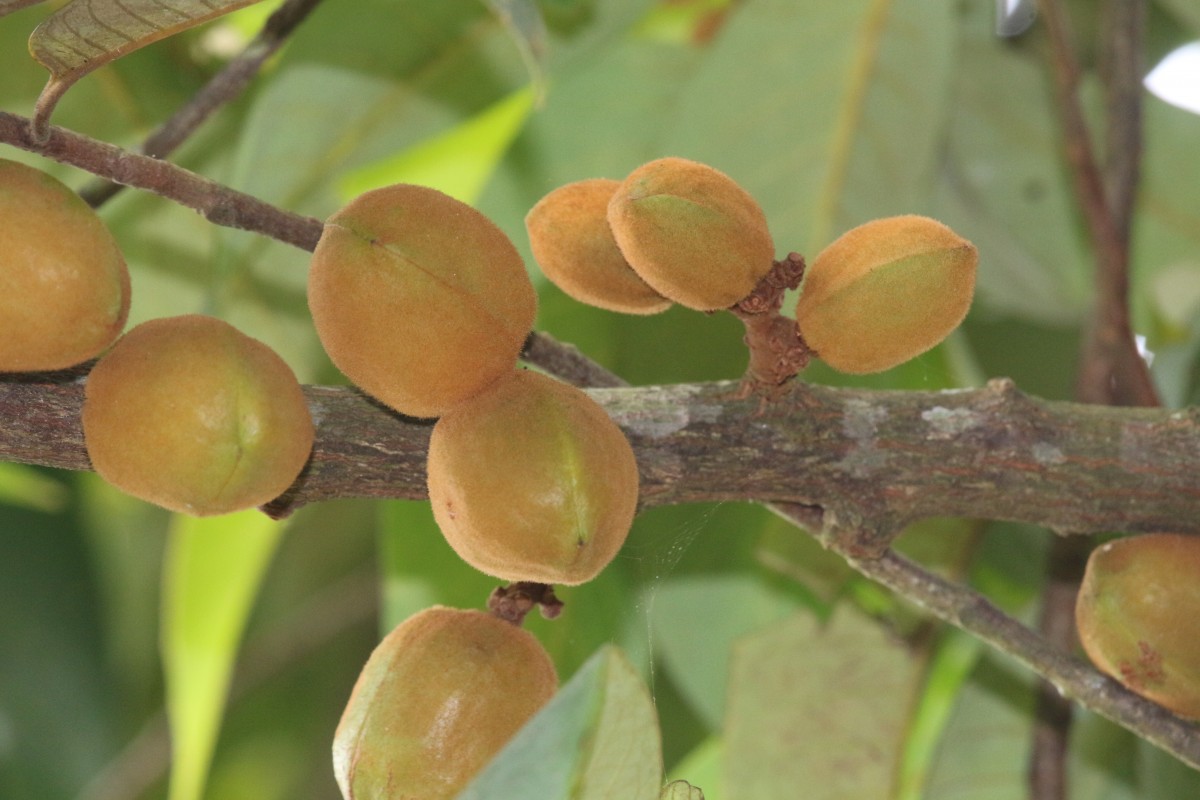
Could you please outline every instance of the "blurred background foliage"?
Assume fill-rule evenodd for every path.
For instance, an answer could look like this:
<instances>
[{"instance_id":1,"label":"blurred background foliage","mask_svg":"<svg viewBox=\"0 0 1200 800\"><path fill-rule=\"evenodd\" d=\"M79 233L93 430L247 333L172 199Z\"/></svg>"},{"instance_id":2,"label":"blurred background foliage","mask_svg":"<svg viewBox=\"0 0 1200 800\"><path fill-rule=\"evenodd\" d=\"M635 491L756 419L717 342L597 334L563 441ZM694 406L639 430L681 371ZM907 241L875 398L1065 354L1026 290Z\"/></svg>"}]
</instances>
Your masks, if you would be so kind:
<instances>
[{"instance_id":1,"label":"blurred background foliage","mask_svg":"<svg viewBox=\"0 0 1200 800\"><path fill-rule=\"evenodd\" d=\"M997 37L994 2L728 0L325 0L248 92L214 118L174 158L190 169L298 212L324 217L362 189L400 180L434 185L480 207L518 243L541 294L538 325L638 385L737 378L746 362L737 321L678 309L643 319L582 307L545 282L531 259L521 218L544 193L570 180L622 176L645 160L672 154L712 163L747 187L765 208L779 252L814 253L844 230L874 217L907 212L938 216L979 245L980 291L966 325L938 350L883 375L851 379L813 365L807 381L922 390L969 386L1003 374L1043 398L1069 398L1081 321L1088 307L1091 256L1069 183L1038 25L1017 38ZM253 513L195 523L123 497L91 475L0 465L0 797L22 800L336 799L328 747L355 675L384 629L430 603L480 607L495 582L462 564L442 541L425 503L342 501L311 507L276 525ZM604 644L617 643L653 693L667 776L690 779L712 800L849 797L1002 800L1024 796L1033 693L1031 676L962 634L932 624L759 506L728 504L651 509L640 516L621 556L597 581L560 592L568 609L559 621L530 620L567 680ZM305 383L344 383L318 345L303 302L307 255L276 242L216 227L156 196L127 190L102 210L135 274L131 322L192 311L219 315L279 350ZM1200 332L1200 118L1147 96L1145 175L1135 224L1134 325L1154 354L1153 371L1168 405L1195 403ZM250 38L278 2L265 2L132 54L83 79L60 103L55 123L129 147L181 105ZM1014 525L949 519L918 523L900 541L910 556L981 589L1011 614L1035 618L1047 532ZM1075 799L1200 797L1197 775L1106 722L1084 715L1075 732L1069 770ZM53 2L0 19L0 108L28 115L45 78L24 42ZM1147 66L1200 33L1200 17L1189 0L1150 2ZM1093 98L1097 4L1077 0L1070 5ZM35 165L80 188L88 176L7 147L1 155Z\"/></svg>"}]
</instances>

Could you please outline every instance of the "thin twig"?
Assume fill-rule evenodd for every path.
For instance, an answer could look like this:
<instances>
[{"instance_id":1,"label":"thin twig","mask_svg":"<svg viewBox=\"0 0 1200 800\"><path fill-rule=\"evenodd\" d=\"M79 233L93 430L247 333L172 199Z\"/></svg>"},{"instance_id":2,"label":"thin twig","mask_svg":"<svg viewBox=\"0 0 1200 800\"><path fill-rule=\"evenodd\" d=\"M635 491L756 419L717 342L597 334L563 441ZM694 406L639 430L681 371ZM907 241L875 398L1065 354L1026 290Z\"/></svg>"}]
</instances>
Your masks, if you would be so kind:
<instances>
[{"instance_id":1,"label":"thin twig","mask_svg":"<svg viewBox=\"0 0 1200 800\"><path fill-rule=\"evenodd\" d=\"M129 151L56 126L50 126L48 141L40 143L33 138L28 118L0 110L0 141L92 173L113 182L149 191L196 211L214 224L254 232L310 252L314 249L323 229L323 221L290 212L196 174L172 163ZM523 355L529 361L567 379L572 375L589 376L583 386L615 386L623 382L572 347L557 342L544 334L533 332Z\"/></svg>"},{"instance_id":2,"label":"thin twig","mask_svg":"<svg viewBox=\"0 0 1200 800\"><path fill-rule=\"evenodd\" d=\"M1068 30L1068 14L1061 0L1041 0L1050 44L1050 61L1056 80L1060 110L1077 200L1083 209L1095 256L1096 303L1081 349L1076 398L1085 402L1125 405L1158 406L1158 398L1146 365L1134 345L1128 305L1130 238L1141 156L1141 54L1145 15L1143 0L1106 0L1104 38L1100 48L1106 87L1106 153L1103 172L1095 154L1095 138L1088 127L1078 95L1081 73ZM1053 687L1043 683L1038 690L1029 774L1031 800L1063 800L1067 795L1067 756L1072 720L1072 707ZM1089 549L1085 539L1059 540L1051 549L1039 627L1050 643L1064 650L1077 641L1073 623L1075 598Z\"/></svg>"},{"instance_id":3,"label":"thin twig","mask_svg":"<svg viewBox=\"0 0 1200 800\"><path fill-rule=\"evenodd\" d=\"M1200 769L1200 727L1133 693L1087 664L1050 644L1038 634L1003 612L977 591L947 580L890 550L875 559L857 558L843 546L841 537L826 530L824 540L829 547L843 555L856 570L930 612L940 619L969 633L1012 657L1049 681L1060 692L1168 752L1194 768ZM852 542L857 535L852 531L842 531Z\"/></svg>"},{"instance_id":4,"label":"thin twig","mask_svg":"<svg viewBox=\"0 0 1200 800\"><path fill-rule=\"evenodd\" d=\"M1085 217L1096 260L1096 305L1086 336L1077 384L1077 397L1086 402L1126 405L1157 405L1159 401L1147 368L1134 343L1128 308L1128 243L1110 205L1105 180L1101 172L1078 93L1083 76L1072 46L1066 11L1061 0L1038 0L1048 36L1050 59L1064 131L1066 153L1074 178L1077 199ZM1121 189L1127 193L1134 189L1130 184Z\"/></svg>"},{"instance_id":5,"label":"thin twig","mask_svg":"<svg viewBox=\"0 0 1200 800\"><path fill-rule=\"evenodd\" d=\"M258 73L264 64L287 40L290 35L322 0L288 0L270 16L254 39L169 119L147 137L139 148L141 154L157 158L166 157L191 136L214 112L240 95ZM122 185L98 178L80 190L80 194L92 207L98 207L121 191Z\"/></svg>"},{"instance_id":6,"label":"thin twig","mask_svg":"<svg viewBox=\"0 0 1200 800\"><path fill-rule=\"evenodd\" d=\"M250 195L237 191L165 161L133 153L113 145L55 126L50 126L47 140L40 144L33 136L28 118L0 110L0 141L104 177L114 182L150 191L196 211L214 224L260 233L308 251L313 250L324 226L320 220L295 214L275 207Z\"/></svg>"}]
</instances>

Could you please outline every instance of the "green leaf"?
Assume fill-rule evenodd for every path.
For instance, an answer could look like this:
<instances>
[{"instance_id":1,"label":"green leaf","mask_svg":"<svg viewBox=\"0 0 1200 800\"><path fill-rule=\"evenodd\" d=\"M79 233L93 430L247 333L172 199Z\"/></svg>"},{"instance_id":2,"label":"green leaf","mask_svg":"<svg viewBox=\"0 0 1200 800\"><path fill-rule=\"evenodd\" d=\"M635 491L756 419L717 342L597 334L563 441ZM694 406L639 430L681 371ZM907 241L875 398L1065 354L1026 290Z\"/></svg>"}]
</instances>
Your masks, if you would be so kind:
<instances>
[{"instance_id":1,"label":"green leaf","mask_svg":"<svg viewBox=\"0 0 1200 800\"><path fill-rule=\"evenodd\" d=\"M34 58L51 72L51 78L38 100L34 118L34 128L38 138L43 138L55 105L68 88L83 76L101 66L132 51L237 9L250 5L259 0L179 0L169 5L161 0L74 0L45 19L31 34L28 48Z\"/></svg>"},{"instance_id":2,"label":"green leaf","mask_svg":"<svg viewBox=\"0 0 1200 800\"><path fill-rule=\"evenodd\" d=\"M796 3L789 0L760 0L738 4L680 99L674 127L666 142L669 152L712 164L738 180L763 205L780 253L796 249L811 256L844 231L871 218L903 213L928 213L954 65L953 48L957 36L954 5L913 0L849 0L837 3Z\"/></svg>"},{"instance_id":3,"label":"green leaf","mask_svg":"<svg viewBox=\"0 0 1200 800\"><path fill-rule=\"evenodd\" d=\"M646 688L620 650L609 645L596 653L541 712L535 716L460 795L457 800L483 800L502 797L535 797L568 800L651 800L658 797L662 779L661 745L653 703Z\"/></svg>"},{"instance_id":4,"label":"green leaf","mask_svg":"<svg viewBox=\"0 0 1200 800\"><path fill-rule=\"evenodd\" d=\"M0 502L19 507L50 513L61 511L68 499L68 491L62 483L44 472L29 466L11 463L0 463Z\"/></svg>"},{"instance_id":5,"label":"green leaf","mask_svg":"<svg viewBox=\"0 0 1200 800\"><path fill-rule=\"evenodd\" d=\"M533 107L534 90L527 88L513 93L451 129L378 161L347 172L338 182L340 198L344 203L366 191L398 183L416 184L435 188L467 204L475 204L495 169L523 125Z\"/></svg>"},{"instance_id":6,"label":"green leaf","mask_svg":"<svg viewBox=\"0 0 1200 800\"><path fill-rule=\"evenodd\" d=\"M287 522L277 522L254 510L217 517L197 518L178 516L173 520L165 566L161 642L166 685L166 702L172 737L173 753L169 792L169 800L200 800L225 705L225 699L241 636L259 585Z\"/></svg>"},{"instance_id":7,"label":"green leaf","mask_svg":"<svg viewBox=\"0 0 1200 800\"><path fill-rule=\"evenodd\" d=\"M712 575L674 579L652 588L654 644L658 655L685 696L699 715L714 729L719 728L725 709L725 699L730 667L727 658L730 648L738 638L792 614L797 606L790 598L769 588L753 577L744 575ZM704 636L695 635L698 630L704 630Z\"/></svg>"},{"instance_id":8,"label":"green leaf","mask_svg":"<svg viewBox=\"0 0 1200 800\"><path fill-rule=\"evenodd\" d=\"M1011 800L1028 794L1026 775L1032 730L1033 682L1027 674L1020 674L1009 664L1000 662L991 655L985 655L960 693L946 728L922 795L922 800Z\"/></svg>"},{"instance_id":9,"label":"green leaf","mask_svg":"<svg viewBox=\"0 0 1200 800\"><path fill-rule=\"evenodd\" d=\"M918 675L915 655L874 621L843 604L825 625L809 613L801 613L738 642L733 651L726 725L726 786L730 800L795 797L817 800L828 798L884 798L892 795Z\"/></svg>"},{"instance_id":10,"label":"green leaf","mask_svg":"<svg viewBox=\"0 0 1200 800\"><path fill-rule=\"evenodd\" d=\"M991 8L973 3L961 17L962 45L955 63L954 112L943 145L943 170L934 215L973 242L982 254L975 301L991 310L1039 322L1061 325L1077 323L1085 308L1090 290L1090 257L1086 250L1070 176L1063 163L1057 106L1046 78L1044 60L1036 49L1018 48L991 33Z\"/></svg>"}]
</instances>

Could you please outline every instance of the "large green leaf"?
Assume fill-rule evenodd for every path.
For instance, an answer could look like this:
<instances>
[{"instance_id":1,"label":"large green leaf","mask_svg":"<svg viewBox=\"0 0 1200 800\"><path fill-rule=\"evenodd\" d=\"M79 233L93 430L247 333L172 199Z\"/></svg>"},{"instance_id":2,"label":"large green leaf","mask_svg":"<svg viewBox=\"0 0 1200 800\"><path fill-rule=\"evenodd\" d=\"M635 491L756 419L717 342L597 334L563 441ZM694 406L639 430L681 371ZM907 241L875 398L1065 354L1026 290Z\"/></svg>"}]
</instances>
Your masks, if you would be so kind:
<instances>
[{"instance_id":1,"label":"large green leaf","mask_svg":"<svg viewBox=\"0 0 1200 800\"><path fill-rule=\"evenodd\" d=\"M411 183L435 188L467 204L476 203L485 186L530 113L534 99L533 90L526 88L511 94L460 124L430 139L344 174L338 184L341 201L347 202L366 191L397 183Z\"/></svg>"},{"instance_id":2,"label":"large green leaf","mask_svg":"<svg viewBox=\"0 0 1200 800\"><path fill-rule=\"evenodd\" d=\"M73 0L40 23L30 36L29 49L34 58L51 72L51 78L39 100L34 124L36 129L46 126L55 105L70 86L89 72L134 50L258 1L254 0L178 0L170 4L157 0Z\"/></svg>"},{"instance_id":3,"label":"large green leaf","mask_svg":"<svg viewBox=\"0 0 1200 800\"><path fill-rule=\"evenodd\" d=\"M734 648L726 720L726 785L729 800L784 800L801 796L807 800L885 798L892 796L902 747L918 679L917 657L877 623L848 605L841 605L824 625L806 611L741 640Z\"/></svg>"},{"instance_id":4,"label":"large green leaf","mask_svg":"<svg viewBox=\"0 0 1200 800\"><path fill-rule=\"evenodd\" d=\"M943 165L935 215L976 244L981 254L977 288L977 311L1001 312L1044 323L1073 324L1080 319L1090 293L1090 257L1085 247L1068 170L1064 165L1057 110L1040 51L1014 46L990 33L991 7L972 3L961 17L962 42L955 62L954 109L942 148Z\"/></svg>"},{"instance_id":5,"label":"large green leaf","mask_svg":"<svg viewBox=\"0 0 1200 800\"><path fill-rule=\"evenodd\" d=\"M661 745L653 703L644 684L619 650L608 646L595 654L540 713L536 715L459 796L457 800L489 800L493 798L539 797L566 800L653 800L658 797L662 781Z\"/></svg>"},{"instance_id":6,"label":"large green leaf","mask_svg":"<svg viewBox=\"0 0 1200 800\"><path fill-rule=\"evenodd\" d=\"M763 205L779 251L798 250L810 256L845 230L870 218L891 214L928 212L953 63L955 9L949 4L907 0L854 0L836 3L795 3L788 0L752 0L735 11L684 92L667 146L671 153L711 163L743 184Z\"/></svg>"},{"instance_id":7,"label":"large green leaf","mask_svg":"<svg viewBox=\"0 0 1200 800\"><path fill-rule=\"evenodd\" d=\"M731 668L728 660L731 646L738 638L776 622L795 612L797 606L791 598L764 585L762 581L748 575L712 575L673 579L651 588L653 609L652 617L654 644L659 658L694 709L712 729L718 729L725 713L726 693ZM698 630L704 630L704 636L695 635Z\"/></svg>"},{"instance_id":8,"label":"large green leaf","mask_svg":"<svg viewBox=\"0 0 1200 800\"><path fill-rule=\"evenodd\" d=\"M0 502L19 507L48 512L54 512L62 509L68 498L66 487L59 481L44 472L23 464L0 463Z\"/></svg>"},{"instance_id":9,"label":"large green leaf","mask_svg":"<svg viewBox=\"0 0 1200 800\"><path fill-rule=\"evenodd\" d=\"M1027 796L1026 775L1032 729L1033 689L1028 676L1017 674L1011 666L999 662L989 655L984 657L959 695L931 769L922 796L923 800L1006 800Z\"/></svg>"},{"instance_id":10,"label":"large green leaf","mask_svg":"<svg viewBox=\"0 0 1200 800\"><path fill-rule=\"evenodd\" d=\"M169 800L200 800L223 713L229 682L244 627L263 575L287 523L274 521L253 510L219 517L199 518L175 517L165 565L161 643L166 683L166 701L172 736L173 754Z\"/></svg>"}]
</instances>

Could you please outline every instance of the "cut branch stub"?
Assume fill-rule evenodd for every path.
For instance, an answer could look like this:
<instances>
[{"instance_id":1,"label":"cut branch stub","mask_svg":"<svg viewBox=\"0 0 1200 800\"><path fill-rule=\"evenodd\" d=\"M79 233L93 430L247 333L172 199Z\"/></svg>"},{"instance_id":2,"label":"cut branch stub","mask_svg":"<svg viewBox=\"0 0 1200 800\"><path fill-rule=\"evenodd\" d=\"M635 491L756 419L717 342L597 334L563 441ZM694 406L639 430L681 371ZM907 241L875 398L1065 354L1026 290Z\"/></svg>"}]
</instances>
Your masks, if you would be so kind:
<instances>
[{"instance_id":1,"label":"cut branch stub","mask_svg":"<svg viewBox=\"0 0 1200 800\"><path fill-rule=\"evenodd\" d=\"M31 34L29 45L31 56L50 71L51 77L37 102L32 124L34 139L44 142L48 135L49 118L61 96L80 78L99 67L135 50L184 30L254 3L259 0L178 0L170 4L155 0L75 0L45 19Z\"/></svg>"},{"instance_id":2,"label":"cut branch stub","mask_svg":"<svg viewBox=\"0 0 1200 800\"><path fill-rule=\"evenodd\" d=\"M799 286L805 271L804 258L796 253L789 253L785 259L776 262L751 293L728 310L742 321L746 329L744 340L749 350L750 360L746 373L742 379L741 394L760 393L769 398L807 365L812 354L800 335L795 322L780 313L785 293Z\"/></svg>"}]
</instances>

